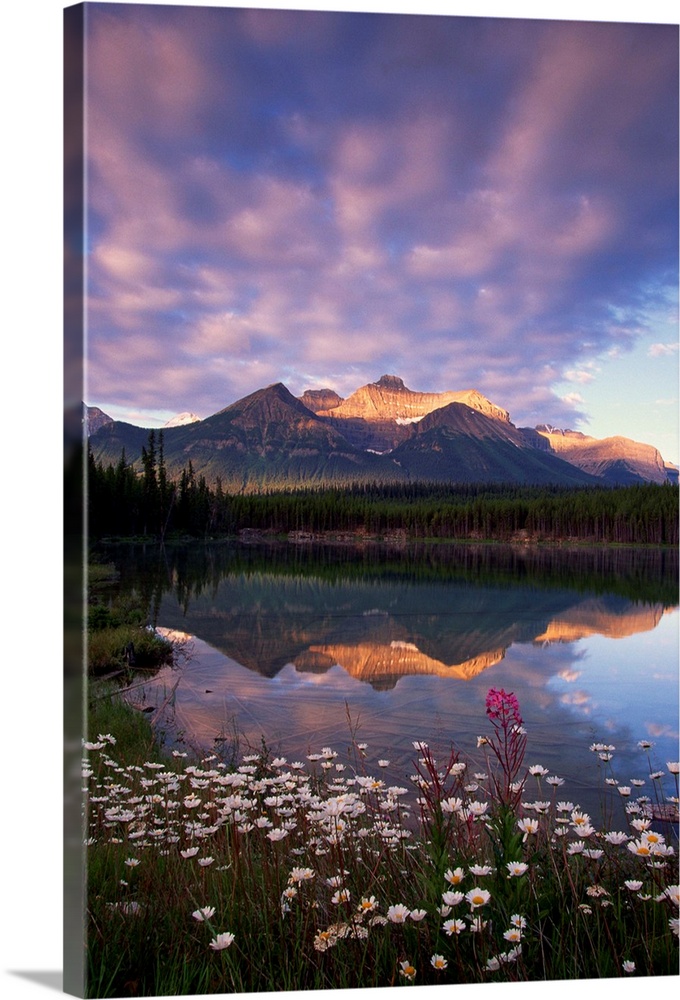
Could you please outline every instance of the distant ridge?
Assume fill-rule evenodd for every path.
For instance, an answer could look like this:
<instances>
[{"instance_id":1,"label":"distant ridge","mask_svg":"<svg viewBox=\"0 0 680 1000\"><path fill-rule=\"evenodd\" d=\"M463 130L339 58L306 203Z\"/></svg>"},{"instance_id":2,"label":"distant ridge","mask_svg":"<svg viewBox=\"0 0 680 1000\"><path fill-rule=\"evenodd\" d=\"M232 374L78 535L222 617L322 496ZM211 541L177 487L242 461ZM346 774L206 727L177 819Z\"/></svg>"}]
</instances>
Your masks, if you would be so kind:
<instances>
[{"instance_id":1,"label":"distant ridge","mask_svg":"<svg viewBox=\"0 0 680 1000\"><path fill-rule=\"evenodd\" d=\"M592 475L620 484L633 483L641 479L660 484L670 480L666 464L657 449L652 446L638 443L621 436L596 439L574 430L562 430L539 425L536 429L548 442L553 452Z\"/></svg>"}]
</instances>

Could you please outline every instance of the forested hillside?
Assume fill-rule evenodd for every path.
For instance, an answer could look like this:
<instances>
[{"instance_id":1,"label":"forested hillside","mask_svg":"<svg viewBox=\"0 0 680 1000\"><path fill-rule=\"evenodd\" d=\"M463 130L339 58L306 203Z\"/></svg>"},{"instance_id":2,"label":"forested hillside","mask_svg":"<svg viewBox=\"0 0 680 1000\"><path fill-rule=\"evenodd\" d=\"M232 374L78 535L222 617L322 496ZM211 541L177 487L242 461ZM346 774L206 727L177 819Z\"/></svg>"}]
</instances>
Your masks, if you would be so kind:
<instances>
[{"instance_id":1,"label":"forested hillside","mask_svg":"<svg viewBox=\"0 0 680 1000\"><path fill-rule=\"evenodd\" d=\"M672 485L643 484L624 487L576 487L470 484L451 486L427 483L359 484L355 486L239 494L225 492L219 480L214 488L195 475L190 461L175 482L168 477L163 451L163 436L151 433L142 454L142 473L135 471L123 454L116 465L105 466L88 453L88 529L91 538L149 536L164 539L174 536L211 537L236 534L244 529L272 533L363 533L380 536L401 533L413 538L472 539L508 539L529 537L545 540L577 540L601 543L678 545L678 488Z\"/></svg>"}]
</instances>

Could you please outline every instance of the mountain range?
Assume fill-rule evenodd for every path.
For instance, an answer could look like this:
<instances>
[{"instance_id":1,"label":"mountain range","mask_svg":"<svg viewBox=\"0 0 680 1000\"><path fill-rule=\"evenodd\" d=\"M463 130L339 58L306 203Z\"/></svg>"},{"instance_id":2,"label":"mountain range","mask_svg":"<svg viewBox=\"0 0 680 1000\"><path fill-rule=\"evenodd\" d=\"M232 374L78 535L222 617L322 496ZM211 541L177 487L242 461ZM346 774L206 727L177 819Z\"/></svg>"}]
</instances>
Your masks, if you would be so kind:
<instances>
[{"instance_id":1,"label":"mountain range","mask_svg":"<svg viewBox=\"0 0 680 1000\"><path fill-rule=\"evenodd\" d=\"M182 414L163 427L164 459L169 477L176 478L191 461L194 473L213 485L219 478L225 490L236 491L367 482L504 483L523 485L626 485L645 482L677 482L678 469L665 462L656 448L621 437L595 439L573 430L562 430L543 424L533 428L518 428L511 422L509 412L474 390L433 393L411 391L397 375L383 375L378 381L359 388L345 400L331 389L306 390L298 399L280 382L254 392L201 421L192 414ZM149 438L149 429L113 420L96 407L85 407L84 412L93 457L105 465L118 462L124 449L127 461L138 465Z\"/></svg>"}]
</instances>

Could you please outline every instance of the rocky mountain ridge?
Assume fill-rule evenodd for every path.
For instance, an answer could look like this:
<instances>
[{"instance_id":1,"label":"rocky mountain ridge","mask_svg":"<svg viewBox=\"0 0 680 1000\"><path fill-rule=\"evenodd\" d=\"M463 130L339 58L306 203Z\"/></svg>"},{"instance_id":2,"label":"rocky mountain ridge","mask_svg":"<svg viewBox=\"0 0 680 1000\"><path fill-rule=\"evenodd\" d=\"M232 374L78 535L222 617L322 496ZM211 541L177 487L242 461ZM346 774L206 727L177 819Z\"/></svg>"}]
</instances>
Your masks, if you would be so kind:
<instances>
[{"instance_id":1,"label":"rocky mountain ridge","mask_svg":"<svg viewBox=\"0 0 680 1000\"><path fill-rule=\"evenodd\" d=\"M316 410L318 416L338 418L362 418L368 420L392 419L398 421L416 421L434 410L453 402L463 403L489 416L509 422L509 412L497 406L475 389L434 393L419 392L408 389L400 377L391 375L383 375L379 380L359 388L346 399L340 398L326 409ZM316 392L330 395L333 390L323 389Z\"/></svg>"},{"instance_id":2,"label":"rocky mountain ridge","mask_svg":"<svg viewBox=\"0 0 680 1000\"><path fill-rule=\"evenodd\" d=\"M597 439L577 431L556 429L544 430L537 426L536 431L549 443L551 451L594 476L610 475L613 469L617 469L622 482L629 475L631 483L638 476L647 481L661 484L669 480L669 469L657 449L650 445L636 442L621 436Z\"/></svg>"},{"instance_id":3,"label":"rocky mountain ridge","mask_svg":"<svg viewBox=\"0 0 680 1000\"><path fill-rule=\"evenodd\" d=\"M384 375L377 381L362 387L345 399L329 388L308 390L297 398L280 382L259 390L201 421L185 414L164 427L164 453L169 475L179 476L190 460L195 473L214 483L219 478L225 488L241 490L366 482L510 483L538 485L624 484L673 481L672 470L654 447L619 437L600 440L572 431L562 431L545 424L532 428L516 428L507 411L474 390L437 393L412 392L398 376ZM94 408L85 408L92 450L96 460L115 465L124 448L129 461L139 461L149 430L111 420Z\"/></svg>"},{"instance_id":4,"label":"rocky mountain ridge","mask_svg":"<svg viewBox=\"0 0 680 1000\"><path fill-rule=\"evenodd\" d=\"M88 435L95 434L100 428L114 422L112 418L101 410L99 407L84 407L84 420L86 423Z\"/></svg>"}]
</instances>

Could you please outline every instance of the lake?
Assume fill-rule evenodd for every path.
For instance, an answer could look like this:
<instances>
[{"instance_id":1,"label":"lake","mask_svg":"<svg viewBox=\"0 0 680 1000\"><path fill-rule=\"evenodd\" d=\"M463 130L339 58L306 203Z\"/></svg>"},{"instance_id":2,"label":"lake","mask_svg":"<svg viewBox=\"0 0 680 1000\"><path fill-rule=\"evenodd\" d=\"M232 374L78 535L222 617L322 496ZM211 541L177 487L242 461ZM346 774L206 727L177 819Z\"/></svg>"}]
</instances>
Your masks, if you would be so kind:
<instances>
[{"instance_id":1,"label":"lake","mask_svg":"<svg viewBox=\"0 0 680 1000\"><path fill-rule=\"evenodd\" d=\"M611 549L513 549L495 545L341 546L263 542L155 547L133 546L106 550L121 571L121 588L141 593L149 601L155 625L185 635L184 654L175 667L162 669L128 697L141 707L164 707L156 726L167 745L179 750L196 749L229 758L237 737L240 752L266 747L293 762L331 746L338 754L334 764L352 766L351 744L367 743L363 765L369 773L402 785L414 771L414 740L445 749L454 742L481 772L486 764L476 738L488 732L484 709L488 688L502 688L517 695L529 737L527 761L565 779L560 795L593 810L599 807L604 777L613 775L621 785L645 777L647 786L634 792L655 795L649 772L678 759L678 557L675 551ZM589 748L595 742L616 747L609 766ZM638 741L650 741L651 749L642 751Z\"/></svg>"}]
</instances>

